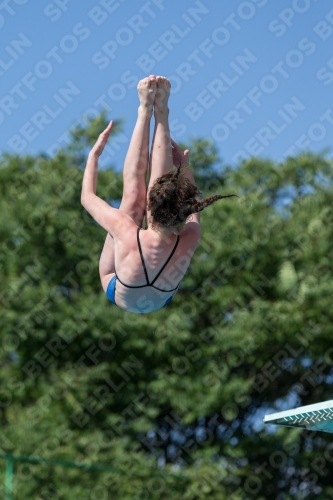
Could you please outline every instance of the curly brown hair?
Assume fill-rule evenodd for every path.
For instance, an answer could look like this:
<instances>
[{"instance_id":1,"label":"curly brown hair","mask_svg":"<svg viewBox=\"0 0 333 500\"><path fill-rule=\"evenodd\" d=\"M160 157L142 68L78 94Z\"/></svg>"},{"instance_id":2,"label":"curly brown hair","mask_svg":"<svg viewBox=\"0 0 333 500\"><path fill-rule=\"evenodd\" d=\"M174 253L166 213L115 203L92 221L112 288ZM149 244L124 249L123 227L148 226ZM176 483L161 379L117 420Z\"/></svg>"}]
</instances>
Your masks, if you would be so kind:
<instances>
[{"instance_id":1,"label":"curly brown hair","mask_svg":"<svg viewBox=\"0 0 333 500\"><path fill-rule=\"evenodd\" d=\"M198 199L202 193L187 177L180 175L180 167L176 171L171 171L156 179L149 193L149 199L152 218L151 226L154 230L162 226L169 229L178 229L181 224L192 214L199 212L213 203L220 199L235 196L234 194L222 196L220 195L214 195L201 200Z\"/></svg>"}]
</instances>

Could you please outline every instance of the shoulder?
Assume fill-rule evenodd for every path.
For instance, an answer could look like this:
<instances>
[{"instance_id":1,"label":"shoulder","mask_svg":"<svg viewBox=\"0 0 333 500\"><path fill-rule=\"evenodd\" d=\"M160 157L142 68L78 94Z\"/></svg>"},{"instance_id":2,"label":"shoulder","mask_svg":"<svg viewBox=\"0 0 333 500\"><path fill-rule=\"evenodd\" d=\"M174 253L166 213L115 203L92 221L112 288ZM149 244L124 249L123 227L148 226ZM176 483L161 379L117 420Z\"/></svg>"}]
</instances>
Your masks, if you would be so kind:
<instances>
[{"instance_id":1,"label":"shoulder","mask_svg":"<svg viewBox=\"0 0 333 500\"><path fill-rule=\"evenodd\" d=\"M133 219L127 214L121 210L112 207L106 202L94 194L90 194L90 195L81 200L82 205L95 220L95 221L113 236L120 237L125 233L130 232L137 227Z\"/></svg>"},{"instance_id":2,"label":"shoulder","mask_svg":"<svg viewBox=\"0 0 333 500\"><path fill-rule=\"evenodd\" d=\"M118 241L122 241L126 244L130 241L134 240L137 241L137 233L139 228L132 218L127 214L118 209L118 218L117 223L113 225L114 235Z\"/></svg>"},{"instance_id":3,"label":"shoulder","mask_svg":"<svg viewBox=\"0 0 333 500\"><path fill-rule=\"evenodd\" d=\"M200 224L196 221L191 221L187 223L186 223L185 227L180 231L180 238L182 242L186 243L191 247L195 249L199 243L201 236L201 228Z\"/></svg>"}]
</instances>

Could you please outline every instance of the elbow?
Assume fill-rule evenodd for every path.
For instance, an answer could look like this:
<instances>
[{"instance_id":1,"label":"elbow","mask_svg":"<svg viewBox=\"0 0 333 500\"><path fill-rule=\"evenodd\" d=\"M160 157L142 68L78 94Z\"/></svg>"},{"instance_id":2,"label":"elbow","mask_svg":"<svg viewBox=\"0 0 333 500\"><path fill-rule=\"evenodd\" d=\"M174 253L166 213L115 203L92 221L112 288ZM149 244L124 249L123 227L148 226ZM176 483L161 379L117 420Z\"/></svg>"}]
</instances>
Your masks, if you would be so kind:
<instances>
[{"instance_id":1,"label":"elbow","mask_svg":"<svg viewBox=\"0 0 333 500\"><path fill-rule=\"evenodd\" d=\"M85 194L81 193L81 205L86 209L88 208L89 202L89 196L88 196Z\"/></svg>"},{"instance_id":2,"label":"elbow","mask_svg":"<svg viewBox=\"0 0 333 500\"><path fill-rule=\"evenodd\" d=\"M94 199L97 196L91 193L81 193L81 204L89 213L89 209L94 205Z\"/></svg>"}]
</instances>

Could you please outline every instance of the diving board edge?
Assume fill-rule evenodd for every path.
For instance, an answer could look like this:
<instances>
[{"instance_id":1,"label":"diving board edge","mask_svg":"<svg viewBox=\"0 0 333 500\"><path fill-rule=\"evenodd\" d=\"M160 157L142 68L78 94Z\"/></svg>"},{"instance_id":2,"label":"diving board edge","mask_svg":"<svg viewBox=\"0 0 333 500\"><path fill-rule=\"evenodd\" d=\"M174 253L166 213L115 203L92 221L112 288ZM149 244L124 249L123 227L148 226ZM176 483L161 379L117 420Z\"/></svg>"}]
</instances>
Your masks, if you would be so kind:
<instances>
[{"instance_id":1,"label":"diving board edge","mask_svg":"<svg viewBox=\"0 0 333 500\"><path fill-rule=\"evenodd\" d=\"M300 427L307 428L317 426L320 422L324 425L329 422L332 423L333 417L333 400L300 407L290 410L267 415L263 416L263 422L266 423L282 425L290 427Z\"/></svg>"}]
</instances>

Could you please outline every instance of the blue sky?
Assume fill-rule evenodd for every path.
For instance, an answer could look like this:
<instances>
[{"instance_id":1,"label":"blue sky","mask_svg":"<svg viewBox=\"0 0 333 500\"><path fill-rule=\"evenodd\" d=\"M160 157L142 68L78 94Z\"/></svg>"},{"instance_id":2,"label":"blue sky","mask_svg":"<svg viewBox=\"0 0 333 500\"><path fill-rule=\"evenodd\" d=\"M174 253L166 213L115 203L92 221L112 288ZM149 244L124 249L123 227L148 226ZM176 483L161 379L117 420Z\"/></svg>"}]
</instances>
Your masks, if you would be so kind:
<instances>
[{"instance_id":1,"label":"blue sky","mask_svg":"<svg viewBox=\"0 0 333 500\"><path fill-rule=\"evenodd\" d=\"M235 166L240 159L252 156L267 157L280 161L303 150L321 151L328 147L328 156L332 157L333 129L333 8L331 0L257 0L221 2L210 0L152 0L148 1L110 0L85 0L79 3L72 0L34 1L30 0L6 0L0 4L0 72L1 84L0 107L1 152L26 154L44 152L53 155L68 139L68 132L75 123L84 123L85 118L106 109L110 119L123 118L124 131L116 144L111 143L101 163L121 169L135 121L138 104L136 88L138 80L150 74L167 76L171 79L170 120L173 138L186 143L189 137L209 137L218 148L223 163Z\"/></svg>"}]
</instances>

